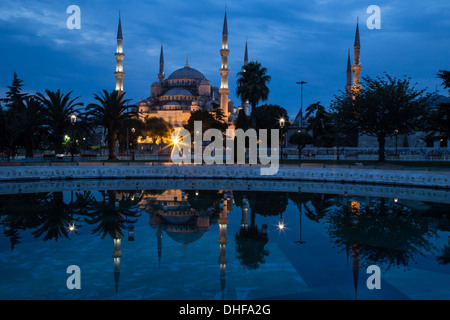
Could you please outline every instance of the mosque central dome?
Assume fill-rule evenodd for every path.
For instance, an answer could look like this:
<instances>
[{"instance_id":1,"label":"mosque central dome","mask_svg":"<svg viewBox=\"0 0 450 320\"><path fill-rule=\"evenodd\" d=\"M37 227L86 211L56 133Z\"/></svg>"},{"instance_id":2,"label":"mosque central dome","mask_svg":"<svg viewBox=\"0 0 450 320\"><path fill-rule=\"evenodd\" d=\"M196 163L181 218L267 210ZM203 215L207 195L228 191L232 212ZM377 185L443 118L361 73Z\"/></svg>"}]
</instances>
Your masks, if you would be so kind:
<instances>
[{"instance_id":1,"label":"mosque central dome","mask_svg":"<svg viewBox=\"0 0 450 320\"><path fill-rule=\"evenodd\" d=\"M189 79L202 80L206 80L205 76L199 71L193 68L188 67L184 67L179 69L173 72L168 78L169 80L174 79Z\"/></svg>"}]
</instances>

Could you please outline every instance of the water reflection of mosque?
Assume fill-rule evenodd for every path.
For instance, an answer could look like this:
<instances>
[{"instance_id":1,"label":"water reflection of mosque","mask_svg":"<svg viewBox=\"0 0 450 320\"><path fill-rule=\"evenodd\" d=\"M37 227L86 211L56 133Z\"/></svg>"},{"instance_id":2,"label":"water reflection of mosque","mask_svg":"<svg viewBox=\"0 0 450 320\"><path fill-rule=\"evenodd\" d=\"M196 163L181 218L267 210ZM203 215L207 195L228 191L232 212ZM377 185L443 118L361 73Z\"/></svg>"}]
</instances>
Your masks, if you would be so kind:
<instances>
[{"instance_id":1,"label":"water reflection of mosque","mask_svg":"<svg viewBox=\"0 0 450 320\"><path fill-rule=\"evenodd\" d=\"M227 238L228 214L233 208L233 193L230 191L196 191L166 190L161 192L153 192L143 196L139 204L139 209L148 213L149 217L149 225L154 230L157 239L158 257L158 263L161 264L161 260L163 244L163 235L165 234L174 241L180 243L184 248L185 254L188 245L200 239L209 229L212 224L219 224L218 248L219 254L218 260L221 291L223 299L225 290L225 280L227 260L226 251L228 240ZM114 238L114 250L113 254L114 262L114 273L116 293L117 295L120 275L120 261L122 256L121 247L122 234L117 234ZM243 224L245 225L247 218L243 217ZM243 207L243 214L248 212Z\"/></svg>"}]
</instances>

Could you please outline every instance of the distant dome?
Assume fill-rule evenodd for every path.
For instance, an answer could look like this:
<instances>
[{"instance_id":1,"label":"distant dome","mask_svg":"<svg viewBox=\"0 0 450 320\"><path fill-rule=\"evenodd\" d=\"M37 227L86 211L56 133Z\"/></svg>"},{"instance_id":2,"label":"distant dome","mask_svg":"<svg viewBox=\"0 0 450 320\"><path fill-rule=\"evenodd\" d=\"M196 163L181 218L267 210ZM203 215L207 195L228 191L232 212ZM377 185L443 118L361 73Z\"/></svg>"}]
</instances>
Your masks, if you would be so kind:
<instances>
[{"instance_id":1,"label":"distant dome","mask_svg":"<svg viewBox=\"0 0 450 320\"><path fill-rule=\"evenodd\" d=\"M154 87L158 86L159 87L162 85L158 82L155 82L150 86Z\"/></svg>"},{"instance_id":2,"label":"distant dome","mask_svg":"<svg viewBox=\"0 0 450 320\"><path fill-rule=\"evenodd\" d=\"M172 73L168 78L169 80L174 79L189 79L202 80L206 80L205 76L202 73L195 69L189 67L185 67L177 70Z\"/></svg>"}]
</instances>

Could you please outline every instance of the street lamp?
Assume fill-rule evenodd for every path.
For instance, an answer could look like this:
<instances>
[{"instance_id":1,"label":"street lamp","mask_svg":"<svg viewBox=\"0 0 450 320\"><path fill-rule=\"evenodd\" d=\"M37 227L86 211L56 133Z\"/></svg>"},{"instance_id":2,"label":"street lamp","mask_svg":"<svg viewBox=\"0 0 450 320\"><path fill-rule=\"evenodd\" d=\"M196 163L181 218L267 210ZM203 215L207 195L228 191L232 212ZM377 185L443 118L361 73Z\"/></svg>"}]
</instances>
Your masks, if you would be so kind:
<instances>
[{"instance_id":1,"label":"street lamp","mask_svg":"<svg viewBox=\"0 0 450 320\"><path fill-rule=\"evenodd\" d=\"M77 118L75 114L73 114L70 116L71 128L71 136L72 134L71 141L71 157L72 157L71 161L74 162L74 140L75 142L74 135L74 125L76 122Z\"/></svg>"},{"instance_id":2,"label":"street lamp","mask_svg":"<svg viewBox=\"0 0 450 320\"><path fill-rule=\"evenodd\" d=\"M395 146L395 153L397 156L397 147L398 143L397 145L398 135L398 131L399 133L398 129L395 129L395 139L396 137Z\"/></svg>"},{"instance_id":3,"label":"street lamp","mask_svg":"<svg viewBox=\"0 0 450 320\"><path fill-rule=\"evenodd\" d=\"M303 85L307 83L308 82L302 81L298 82L295 83L302 85L301 86L301 101L300 118L300 128L302 127L303 117Z\"/></svg>"},{"instance_id":4,"label":"street lamp","mask_svg":"<svg viewBox=\"0 0 450 320\"><path fill-rule=\"evenodd\" d=\"M135 128L131 128L132 138L131 136L132 143L131 141L132 147L131 145L132 151L132 159L134 162L135 158L135 134L134 136L135 132Z\"/></svg>"},{"instance_id":5,"label":"street lamp","mask_svg":"<svg viewBox=\"0 0 450 320\"><path fill-rule=\"evenodd\" d=\"M284 130L285 120L286 119L282 118L279 120L281 135L281 141L280 146L281 156L281 160L283 160L283 146Z\"/></svg>"}]
</instances>

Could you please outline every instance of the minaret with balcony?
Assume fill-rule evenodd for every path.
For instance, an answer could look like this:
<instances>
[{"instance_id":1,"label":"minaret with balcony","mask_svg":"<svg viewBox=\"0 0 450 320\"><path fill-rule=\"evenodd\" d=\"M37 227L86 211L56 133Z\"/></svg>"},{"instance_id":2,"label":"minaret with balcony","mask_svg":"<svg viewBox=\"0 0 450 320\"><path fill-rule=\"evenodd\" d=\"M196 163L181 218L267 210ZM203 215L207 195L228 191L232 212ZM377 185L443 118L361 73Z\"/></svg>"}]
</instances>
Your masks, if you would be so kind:
<instances>
[{"instance_id":1,"label":"minaret with balcony","mask_svg":"<svg viewBox=\"0 0 450 320\"><path fill-rule=\"evenodd\" d=\"M227 20L226 7L225 9L225 13L223 29L222 38L222 48L220 52L222 58L222 62L220 71L221 79L221 85L219 90L220 98L220 106L222 110L226 120L228 120L229 116L228 107L228 96L230 92L228 85L228 76L230 72L228 65L228 58L230 50L228 48L228 35Z\"/></svg>"},{"instance_id":2,"label":"minaret with balcony","mask_svg":"<svg viewBox=\"0 0 450 320\"><path fill-rule=\"evenodd\" d=\"M115 90L118 91L123 91L123 81L125 73L123 71L123 62L125 54L123 52L123 39L120 12L119 14L119 20L117 36L117 49L115 54L116 62L116 72L115 70L116 85Z\"/></svg>"}]
</instances>

